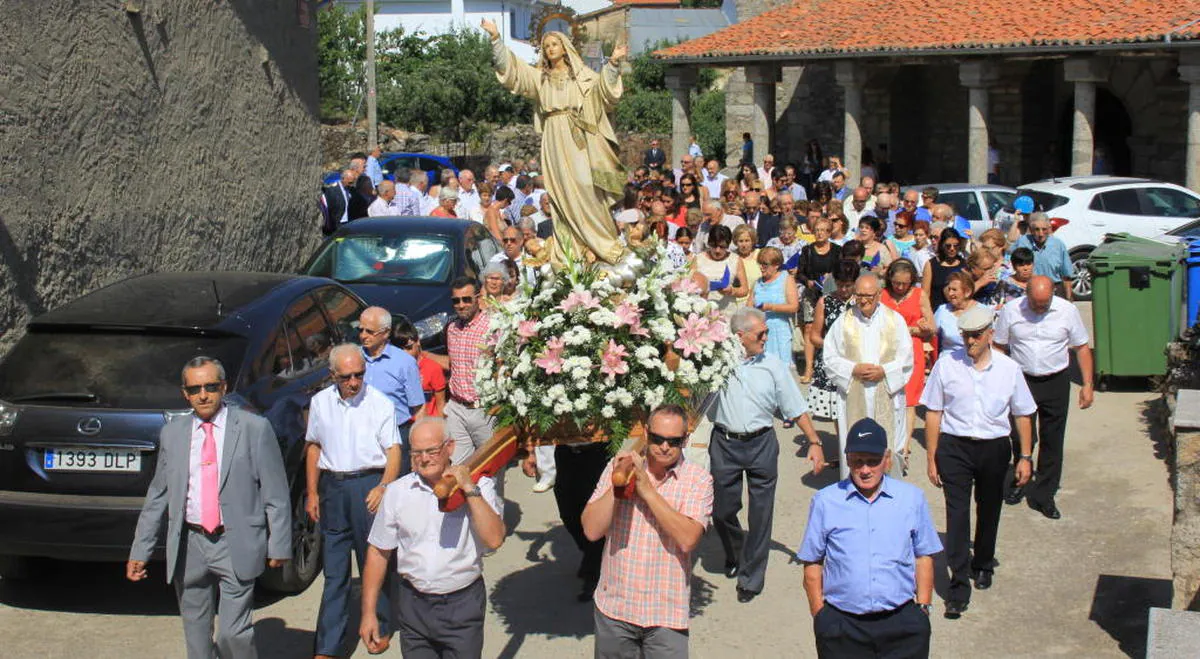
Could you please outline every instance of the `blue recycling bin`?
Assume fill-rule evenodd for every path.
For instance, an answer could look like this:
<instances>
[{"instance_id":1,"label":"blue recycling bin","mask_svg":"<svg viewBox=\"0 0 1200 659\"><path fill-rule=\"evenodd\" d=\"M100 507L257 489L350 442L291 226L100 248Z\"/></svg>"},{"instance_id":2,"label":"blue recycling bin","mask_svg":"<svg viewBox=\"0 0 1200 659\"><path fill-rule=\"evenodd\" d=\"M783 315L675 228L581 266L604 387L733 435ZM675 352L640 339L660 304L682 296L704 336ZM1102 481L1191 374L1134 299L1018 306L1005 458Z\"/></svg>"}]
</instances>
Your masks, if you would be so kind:
<instances>
[{"instance_id":1,"label":"blue recycling bin","mask_svg":"<svg viewBox=\"0 0 1200 659\"><path fill-rule=\"evenodd\" d=\"M1190 327L1198 323L1197 315L1200 310L1200 239L1191 239L1189 246L1188 254L1186 258L1187 272L1187 315L1184 323L1184 327Z\"/></svg>"}]
</instances>

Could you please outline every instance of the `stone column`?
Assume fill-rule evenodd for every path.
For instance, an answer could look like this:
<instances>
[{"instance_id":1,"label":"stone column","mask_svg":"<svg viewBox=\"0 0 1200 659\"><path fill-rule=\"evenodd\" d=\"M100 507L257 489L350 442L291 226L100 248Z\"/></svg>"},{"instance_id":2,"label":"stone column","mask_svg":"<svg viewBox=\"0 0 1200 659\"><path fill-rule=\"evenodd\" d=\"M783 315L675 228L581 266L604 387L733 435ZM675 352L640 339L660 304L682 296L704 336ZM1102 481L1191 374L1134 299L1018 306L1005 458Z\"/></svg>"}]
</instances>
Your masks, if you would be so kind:
<instances>
[{"instance_id":1,"label":"stone column","mask_svg":"<svg viewBox=\"0 0 1200 659\"><path fill-rule=\"evenodd\" d=\"M756 161L761 162L763 156L774 149L773 137L774 137L776 86L781 80L781 70L777 65L754 65L745 67L746 80L753 85L753 99L752 122L749 130L755 146L754 157ZM740 161L741 154L737 156Z\"/></svg>"},{"instance_id":2,"label":"stone column","mask_svg":"<svg viewBox=\"0 0 1200 659\"><path fill-rule=\"evenodd\" d=\"M1180 59L1179 72L1181 80L1188 84L1188 116L1186 144L1185 186L1200 193L1200 52L1181 52Z\"/></svg>"},{"instance_id":3,"label":"stone column","mask_svg":"<svg viewBox=\"0 0 1200 659\"><path fill-rule=\"evenodd\" d=\"M1099 58L1073 58L1066 61L1064 65L1064 76L1067 81L1074 83L1074 108L1071 176L1091 175L1093 168L1094 144L1094 124L1096 83L1108 81L1109 61Z\"/></svg>"},{"instance_id":4,"label":"stone column","mask_svg":"<svg viewBox=\"0 0 1200 659\"><path fill-rule=\"evenodd\" d=\"M861 132L862 110L862 93L865 77L862 67L856 62L843 60L835 62L835 75L837 84L843 88L844 98L844 121L843 164L848 173L847 178L847 185L851 190L857 185L861 172L862 137Z\"/></svg>"},{"instance_id":5,"label":"stone column","mask_svg":"<svg viewBox=\"0 0 1200 659\"><path fill-rule=\"evenodd\" d=\"M972 184L987 184L988 170L989 132L988 122L989 96L988 88L995 82L997 77L995 69L989 62L979 61L970 61L959 64L960 84L968 88L969 97L968 146L968 162L967 181Z\"/></svg>"},{"instance_id":6,"label":"stone column","mask_svg":"<svg viewBox=\"0 0 1200 659\"><path fill-rule=\"evenodd\" d=\"M688 67L669 67L665 76L665 83L672 96L672 135L670 157L668 164L668 170L678 167L681 156L687 153L692 133L690 123L690 94L696 80L696 69Z\"/></svg>"}]
</instances>

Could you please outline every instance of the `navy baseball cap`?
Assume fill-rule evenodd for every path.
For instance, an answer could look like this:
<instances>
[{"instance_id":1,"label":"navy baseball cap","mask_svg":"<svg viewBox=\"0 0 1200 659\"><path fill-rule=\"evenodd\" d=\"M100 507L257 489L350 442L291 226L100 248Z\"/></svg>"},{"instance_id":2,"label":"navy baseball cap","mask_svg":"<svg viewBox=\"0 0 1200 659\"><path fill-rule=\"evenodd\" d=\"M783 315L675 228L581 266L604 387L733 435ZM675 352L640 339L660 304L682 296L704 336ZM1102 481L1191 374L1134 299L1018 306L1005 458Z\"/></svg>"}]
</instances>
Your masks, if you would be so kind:
<instances>
[{"instance_id":1,"label":"navy baseball cap","mask_svg":"<svg viewBox=\"0 0 1200 659\"><path fill-rule=\"evenodd\" d=\"M888 443L886 431L876 422L870 418L862 418L848 429L845 449L845 453L862 453L882 455L888 450Z\"/></svg>"}]
</instances>

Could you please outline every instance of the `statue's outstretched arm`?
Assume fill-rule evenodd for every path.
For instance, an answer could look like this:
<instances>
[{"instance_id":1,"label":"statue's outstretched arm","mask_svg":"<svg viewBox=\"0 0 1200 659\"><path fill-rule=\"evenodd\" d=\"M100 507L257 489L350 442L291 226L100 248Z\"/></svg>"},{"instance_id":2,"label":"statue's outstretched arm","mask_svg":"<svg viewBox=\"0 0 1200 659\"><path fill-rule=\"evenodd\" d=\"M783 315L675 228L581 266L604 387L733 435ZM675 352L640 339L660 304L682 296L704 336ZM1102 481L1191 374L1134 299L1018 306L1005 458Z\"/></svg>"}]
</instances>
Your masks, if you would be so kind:
<instances>
[{"instance_id":1,"label":"statue's outstretched arm","mask_svg":"<svg viewBox=\"0 0 1200 659\"><path fill-rule=\"evenodd\" d=\"M500 39L492 39L491 43L493 59L493 65L500 83L507 89L515 94L536 100L538 96L539 71L532 66L518 59L503 43Z\"/></svg>"}]
</instances>

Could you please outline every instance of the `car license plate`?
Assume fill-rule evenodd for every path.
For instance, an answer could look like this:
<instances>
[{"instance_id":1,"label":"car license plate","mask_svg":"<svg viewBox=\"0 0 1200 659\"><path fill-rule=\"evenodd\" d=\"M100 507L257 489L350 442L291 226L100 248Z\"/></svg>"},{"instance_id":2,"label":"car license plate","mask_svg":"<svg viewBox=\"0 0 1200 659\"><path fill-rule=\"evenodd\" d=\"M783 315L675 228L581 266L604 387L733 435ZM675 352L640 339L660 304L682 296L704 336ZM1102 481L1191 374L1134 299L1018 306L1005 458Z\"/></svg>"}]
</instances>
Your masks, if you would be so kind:
<instances>
[{"instance_id":1,"label":"car license plate","mask_svg":"<svg viewBox=\"0 0 1200 659\"><path fill-rule=\"evenodd\" d=\"M64 448L62 449L45 449L44 468L49 471L129 472L141 472L141 452L134 449L94 448Z\"/></svg>"}]
</instances>

